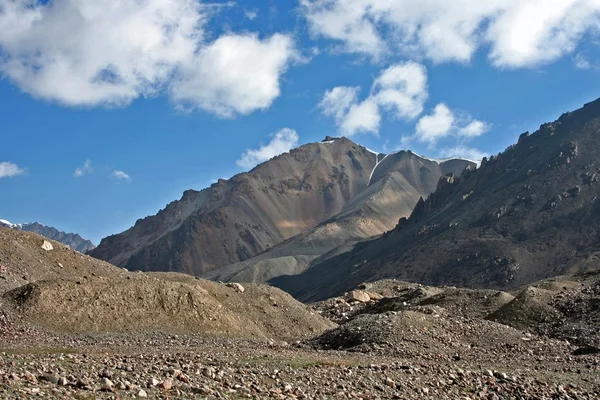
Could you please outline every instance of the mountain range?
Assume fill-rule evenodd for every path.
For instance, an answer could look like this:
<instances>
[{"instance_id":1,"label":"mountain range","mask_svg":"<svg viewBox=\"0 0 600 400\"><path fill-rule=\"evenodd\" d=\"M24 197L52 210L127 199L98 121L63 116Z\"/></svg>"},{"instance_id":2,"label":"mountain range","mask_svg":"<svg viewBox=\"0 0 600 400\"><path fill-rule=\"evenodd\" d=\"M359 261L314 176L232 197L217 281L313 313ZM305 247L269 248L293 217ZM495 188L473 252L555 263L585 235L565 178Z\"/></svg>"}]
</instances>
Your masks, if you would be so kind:
<instances>
[{"instance_id":1,"label":"mountain range","mask_svg":"<svg viewBox=\"0 0 600 400\"><path fill-rule=\"evenodd\" d=\"M74 233L67 233L54 228L36 222L21 224L14 224L6 220L0 220L0 225L14 229L37 233L45 237L62 243L81 253L85 253L95 248L94 244L90 241L83 238L79 235Z\"/></svg>"},{"instance_id":2,"label":"mountain range","mask_svg":"<svg viewBox=\"0 0 600 400\"><path fill-rule=\"evenodd\" d=\"M567 273L578 273L594 268L600 257L600 205L597 196L600 179L600 99L574 112L567 112L554 122L542 124L535 133L523 132L516 144L480 163L462 159L432 160L409 151L379 154L344 138L327 138L323 142L308 144L276 157L247 172L219 182L201 191L187 190L181 199L170 204L156 215L139 220L127 231L104 239L91 255L132 270L171 271L188 273L219 281L270 283L307 302L343 294L364 282L392 278L434 285L445 285L512 290L535 281Z\"/></svg>"},{"instance_id":3,"label":"mountain range","mask_svg":"<svg viewBox=\"0 0 600 400\"><path fill-rule=\"evenodd\" d=\"M127 231L104 239L90 255L131 270L172 271L194 274L215 273L228 266L223 272L236 275L243 270L246 275L256 275L255 281L262 281L283 273L298 273L305 269L312 260L349 241L365 239L391 229L399 218L409 215L418 199L433 192L440 177L446 174L459 174L466 168L475 168L475 162L455 159L437 161L424 158L410 152L400 152L388 155L376 153L345 138L327 138L323 142L307 144L259 165L250 171L216 183L201 191L187 190L181 199L170 204L156 215L139 220ZM277 261L264 264L266 258Z\"/></svg>"}]
</instances>

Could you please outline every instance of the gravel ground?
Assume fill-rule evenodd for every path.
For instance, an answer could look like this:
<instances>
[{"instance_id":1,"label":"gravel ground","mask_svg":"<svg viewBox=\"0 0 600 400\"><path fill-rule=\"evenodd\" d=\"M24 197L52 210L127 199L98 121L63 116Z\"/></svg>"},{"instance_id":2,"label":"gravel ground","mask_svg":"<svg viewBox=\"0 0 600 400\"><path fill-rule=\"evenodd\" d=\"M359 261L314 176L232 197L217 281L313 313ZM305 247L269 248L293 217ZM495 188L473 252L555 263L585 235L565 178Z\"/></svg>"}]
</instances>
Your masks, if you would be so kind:
<instances>
[{"instance_id":1,"label":"gravel ground","mask_svg":"<svg viewBox=\"0 0 600 400\"><path fill-rule=\"evenodd\" d=\"M368 346L350 351L342 350L322 350L311 341L288 343L283 341L211 338L194 335L136 334L54 335L8 323L3 323L0 365L0 398L113 399L140 398L172 399L211 398L237 399L241 398L312 399L351 398L376 399L600 399L600 355L572 356L575 345L531 336L517 347L506 347L505 351L498 341L487 349L461 348L458 353L450 341L445 349L440 343L453 337L446 335L434 346L432 341L415 344L415 336L403 335L389 347ZM345 328L352 330L352 323Z\"/></svg>"}]
</instances>

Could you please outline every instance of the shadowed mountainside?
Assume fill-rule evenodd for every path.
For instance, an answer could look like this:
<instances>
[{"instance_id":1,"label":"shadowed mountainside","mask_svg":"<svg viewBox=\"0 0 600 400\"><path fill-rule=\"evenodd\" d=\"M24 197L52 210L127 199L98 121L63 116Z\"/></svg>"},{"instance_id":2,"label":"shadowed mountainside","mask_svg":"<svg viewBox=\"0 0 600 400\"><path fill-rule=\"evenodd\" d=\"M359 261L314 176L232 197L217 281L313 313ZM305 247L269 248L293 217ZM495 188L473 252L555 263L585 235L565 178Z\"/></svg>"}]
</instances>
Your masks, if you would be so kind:
<instances>
[{"instance_id":1,"label":"shadowed mountainside","mask_svg":"<svg viewBox=\"0 0 600 400\"><path fill-rule=\"evenodd\" d=\"M594 268L600 255L600 203L597 196L600 182L600 99L574 112L563 114L556 122L543 124L537 132L521 134L518 142L499 155L484 160L480 168L464 173L460 178L442 177L434 193L425 200L420 199L409 219L401 219L393 230L376 239L354 245L351 250L318 263L299 276L276 278L271 282L303 300L321 299L352 289L360 282L388 278L396 278L436 285L449 284L480 288L514 288L548 277Z\"/></svg>"}]
</instances>

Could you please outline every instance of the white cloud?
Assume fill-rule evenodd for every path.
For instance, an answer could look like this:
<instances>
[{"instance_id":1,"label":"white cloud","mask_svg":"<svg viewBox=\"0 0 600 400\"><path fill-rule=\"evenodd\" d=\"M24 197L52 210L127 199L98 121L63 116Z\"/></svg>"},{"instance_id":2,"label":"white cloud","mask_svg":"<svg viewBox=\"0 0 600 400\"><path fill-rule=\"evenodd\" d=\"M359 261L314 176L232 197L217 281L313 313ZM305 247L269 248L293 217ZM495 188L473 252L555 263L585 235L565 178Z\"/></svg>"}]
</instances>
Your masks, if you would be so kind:
<instances>
[{"instance_id":1,"label":"white cloud","mask_svg":"<svg viewBox=\"0 0 600 400\"><path fill-rule=\"evenodd\" d=\"M575 68L583 70L587 70L592 68L593 66L591 62L581 53L577 53L574 59Z\"/></svg>"},{"instance_id":2,"label":"white cloud","mask_svg":"<svg viewBox=\"0 0 600 400\"><path fill-rule=\"evenodd\" d=\"M129 175L123 171L119 170L113 170L113 171L110 176L115 179L119 181L127 181L127 182L131 181L131 179Z\"/></svg>"},{"instance_id":3,"label":"white cloud","mask_svg":"<svg viewBox=\"0 0 600 400\"><path fill-rule=\"evenodd\" d=\"M249 19L250 20L254 20L258 15L258 14L257 10L245 10L244 13L245 17Z\"/></svg>"},{"instance_id":4,"label":"white cloud","mask_svg":"<svg viewBox=\"0 0 600 400\"><path fill-rule=\"evenodd\" d=\"M0 64L0 70L26 92L36 97L58 101L66 105L75 106L113 105L122 106L141 96L154 94L169 77L178 64L189 62L202 36L203 17L199 3L194 0L149 0L142 2L131 0L109 0L100 2L93 0L56 0L46 4L24 0L0 0L0 46L6 58Z\"/></svg>"},{"instance_id":5,"label":"white cloud","mask_svg":"<svg viewBox=\"0 0 600 400\"><path fill-rule=\"evenodd\" d=\"M196 0L56 0L49 2L25 0L0 0L0 74L8 78L22 90L35 97L58 102L68 106L125 106L140 97L153 96L166 92L172 94L174 102L184 102L186 106L216 113L221 116L244 114L268 107L280 93L279 84L280 77L295 54L294 44L289 36L278 34L262 39L252 34L237 35L227 34L207 43L204 30L210 16L221 8L202 4Z\"/></svg>"},{"instance_id":6,"label":"white cloud","mask_svg":"<svg viewBox=\"0 0 600 400\"><path fill-rule=\"evenodd\" d=\"M482 135L490 129L490 125L484 122L477 120L473 120L465 126L459 129L458 132L459 136L471 138L477 137Z\"/></svg>"},{"instance_id":7,"label":"white cloud","mask_svg":"<svg viewBox=\"0 0 600 400\"><path fill-rule=\"evenodd\" d=\"M436 106L431 114L423 116L416 124L414 136L403 137L403 144L407 144L416 139L420 142L429 144L431 146L435 145L440 139L451 137L463 141L469 141L487 132L491 128L490 124L474 119L470 116L463 113L459 116L444 103L441 103Z\"/></svg>"},{"instance_id":8,"label":"white cloud","mask_svg":"<svg viewBox=\"0 0 600 400\"><path fill-rule=\"evenodd\" d=\"M406 62L393 65L382 71L374 81L369 96L361 102L358 99L360 87L349 87L341 86L333 88L325 93L319 105L324 115L334 117L336 124L342 134L350 136L359 133L372 133L377 135L382 117L382 113L387 112L396 118L410 120L422 113L424 103L428 96L427 87L427 72L424 66L413 62Z\"/></svg>"},{"instance_id":9,"label":"white cloud","mask_svg":"<svg viewBox=\"0 0 600 400\"><path fill-rule=\"evenodd\" d=\"M441 138L449 135L454 123L455 119L453 114L445 104L441 103L436 106L432 114L423 116L418 122L416 126L416 135L420 141L425 142L434 143Z\"/></svg>"},{"instance_id":10,"label":"white cloud","mask_svg":"<svg viewBox=\"0 0 600 400\"><path fill-rule=\"evenodd\" d=\"M481 161L485 157L489 156L489 153L484 152L474 148L467 147L463 145L458 145L454 147L446 148L440 150L440 157L455 157L464 158L475 161Z\"/></svg>"},{"instance_id":11,"label":"white cloud","mask_svg":"<svg viewBox=\"0 0 600 400\"><path fill-rule=\"evenodd\" d=\"M280 154L287 152L291 149L297 147L299 142L299 137L296 131L290 128L284 128L270 136L273 137L268 144L262 146L258 149L249 149L244 152L239 160L235 161L237 165L243 168L249 169Z\"/></svg>"},{"instance_id":12,"label":"white cloud","mask_svg":"<svg viewBox=\"0 0 600 400\"><path fill-rule=\"evenodd\" d=\"M90 173L93 172L93 168L91 160L87 159L81 167L76 168L74 172L74 176L77 177L81 177Z\"/></svg>"},{"instance_id":13,"label":"white cloud","mask_svg":"<svg viewBox=\"0 0 600 400\"><path fill-rule=\"evenodd\" d=\"M296 56L293 40L287 35L276 34L262 41L256 34L246 34L242 35L228 34L221 37L208 46L202 49L194 61L182 67L180 76L171 85L171 96L174 101L191 107L204 109L223 117L231 117L239 114L246 115L258 109L267 109L280 94L280 77Z\"/></svg>"},{"instance_id":14,"label":"white cloud","mask_svg":"<svg viewBox=\"0 0 600 400\"><path fill-rule=\"evenodd\" d=\"M399 118L410 119L414 118L421 114L423 110L423 105L428 96L427 85L427 70L423 65L413 62L405 62L391 66L382 72L379 77L375 80L372 91L372 95L380 106L390 110Z\"/></svg>"},{"instance_id":15,"label":"white cloud","mask_svg":"<svg viewBox=\"0 0 600 400\"><path fill-rule=\"evenodd\" d=\"M12 177L20 175L25 173L25 169L24 169L20 167L16 164L11 162L0 162L0 178Z\"/></svg>"},{"instance_id":16,"label":"white cloud","mask_svg":"<svg viewBox=\"0 0 600 400\"><path fill-rule=\"evenodd\" d=\"M359 103L351 106L340 125L340 131L344 134L350 136L359 133L371 133L378 134L381 117L377 103L371 98Z\"/></svg>"},{"instance_id":17,"label":"white cloud","mask_svg":"<svg viewBox=\"0 0 600 400\"><path fill-rule=\"evenodd\" d=\"M457 0L450 2L446 0L429 0L418 2L411 0L382 1L378 0L301 0L301 8L309 24L310 32L315 36L334 40L342 51L369 55L377 59L385 55L400 52L406 55L424 57L436 62L457 61L467 63L478 49L489 50L489 58L494 65L500 67L531 67L553 61L574 50L579 42L586 33L597 33L600 23L600 3L596 0Z\"/></svg>"}]
</instances>

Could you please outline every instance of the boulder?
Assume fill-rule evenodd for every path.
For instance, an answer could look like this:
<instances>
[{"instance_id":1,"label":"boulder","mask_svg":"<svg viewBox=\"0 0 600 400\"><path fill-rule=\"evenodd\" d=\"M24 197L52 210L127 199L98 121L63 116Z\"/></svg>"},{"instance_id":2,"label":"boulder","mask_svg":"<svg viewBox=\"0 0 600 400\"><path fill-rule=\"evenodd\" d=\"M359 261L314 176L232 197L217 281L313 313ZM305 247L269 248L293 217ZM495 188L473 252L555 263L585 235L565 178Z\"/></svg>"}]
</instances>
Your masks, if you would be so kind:
<instances>
[{"instance_id":1,"label":"boulder","mask_svg":"<svg viewBox=\"0 0 600 400\"><path fill-rule=\"evenodd\" d=\"M370 297L368 293L361 290L356 290L349 292L347 296L347 300L350 301L366 303L370 301Z\"/></svg>"},{"instance_id":2,"label":"boulder","mask_svg":"<svg viewBox=\"0 0 600 400\"><path fill-rule=\"evenodd\" d=\"M383 299L383 296L381 294L372 292L366 292L370 299L373 300L379 300Z\"/></svg>"},{"instance_id":3,"label":"boulder","mask_svg":"<svg viewBox=\"0 0 600 400\"><path fill-rule=\"evenodd\" d=\"M49 241L45 240L44 239L42 246L41 246L43 250L49 251L53 250L53 246L52 245Z\"/></svg>"}]
</instances>

